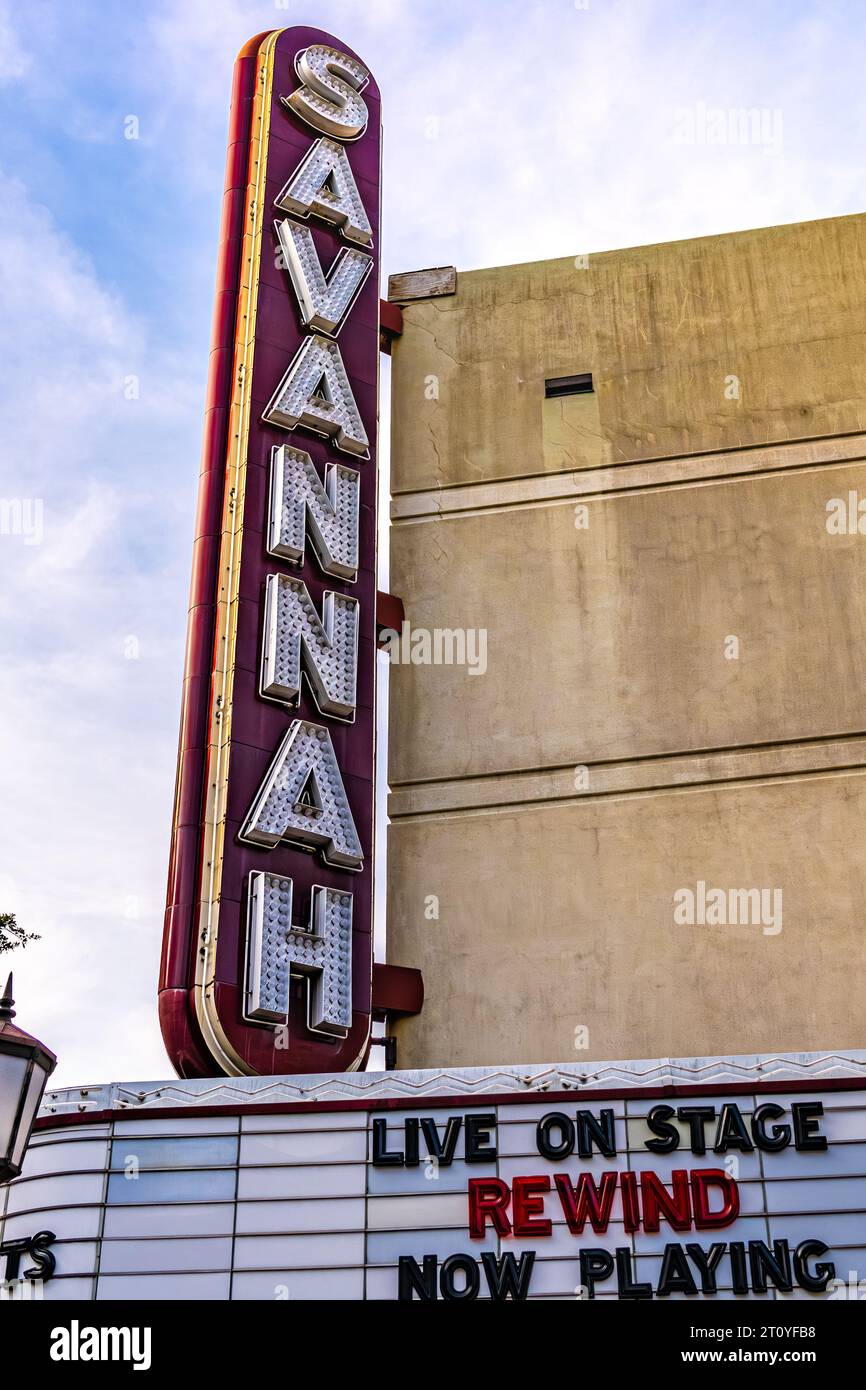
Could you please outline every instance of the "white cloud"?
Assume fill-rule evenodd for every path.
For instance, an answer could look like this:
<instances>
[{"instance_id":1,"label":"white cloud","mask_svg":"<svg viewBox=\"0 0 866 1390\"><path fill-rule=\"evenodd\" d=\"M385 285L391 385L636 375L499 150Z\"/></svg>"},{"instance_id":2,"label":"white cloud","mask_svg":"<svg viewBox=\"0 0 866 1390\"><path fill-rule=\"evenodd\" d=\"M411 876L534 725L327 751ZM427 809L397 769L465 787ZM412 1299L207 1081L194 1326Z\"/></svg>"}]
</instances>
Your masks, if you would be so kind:
<instances>
[{"instance_id":1,"label":"white cloud","mask_svg":"<svg viewBox=\"0 0 866 1390\"><path fill-rule=\"evenodd\" d=\"M189 549L190 514L159 502L166 480L179 474L185 430L175 434L175 452L162 448L162 434L178 428L178 409L189 415L193 437L199 433L200 383L194 394L182 365L149 349L145 327L100 283L91 265L59 230L48 210L33 203L22 183L0 177L0 301L9 347L0 384L0 497L38 501L45 513L41 544L30 544L17 534L0 534L0 557L6 577L0 599L0 796L5 807L4 866L8 866L0 909L17 912L19 923L43 938L13 957L20 1021L60 1053L59 1084L110 1071L112 1075L165 1074L167 1065L156 1022L155 996L172 793ZM130 371L156 386L137 401L126 400L122 384ZM163 571L153 561L174 527L176 564ZM129 633L138 639L137 659L127 659ZM187 469L192 492L195 464ZM139 458L148 471L136 476Z\"/></svg>"},{"instance_id":2,"label":"white cloud","mask_svg":"<svg viewBox=\"0 0 866 1390\"><path fill-rule=\"evenodd\" d=\"M11 346L4 365L0 411L4 484L7 489L17 476L32 482L37 475L50 474L55 480L69 478L92 441L92 430L102 428L108 415L123 405L123 379L141 355L141 334L117 298L99 285L90 262L58 230L49 209L34 202L21 181L0 174L0 302ZM58 449L64 452L65 468L58 467Z\"/></svg>"},{"instance_id":3,"label":"white cloud","mask_svg":"<svg viewBox=\"0 0 866 1390\"><path fill-rule=\"evenodd\" d=\"M803 14L768 5L763 25L745 0L717 8L649 0L593 0L585 10L565 0L442 0L434 7L393 0L358 7L347 0L319 0L314 22L352 45L370 65L383 92L385 117L384 250L386 271L450 262L466 268L553 257L854 211L863 199L852 137L866 125L866 105L844 19L824 10ZM164 0L142 42L156 49L165 113L193 181L218 179L232 59L240 44L257 31L291 24L297 7L260 0ZM753 145L721 147L677 143L677 113L699 105L781 111L784 141L776 157ZM219 147L220 154L203 160L202 152Z\"/></svg>"},{"instance_id":4,"label":"white cloud","mask_svg":"<svg viewBox=\"0 0 866 1390\"><path fill-rule=\"evenodd\" d=\"M26 75L31 67L31 57L24 49L12 22L12 7L8 0L3 0L0 4L0 84L10 83Z\"/></svg>"}]
</instances>

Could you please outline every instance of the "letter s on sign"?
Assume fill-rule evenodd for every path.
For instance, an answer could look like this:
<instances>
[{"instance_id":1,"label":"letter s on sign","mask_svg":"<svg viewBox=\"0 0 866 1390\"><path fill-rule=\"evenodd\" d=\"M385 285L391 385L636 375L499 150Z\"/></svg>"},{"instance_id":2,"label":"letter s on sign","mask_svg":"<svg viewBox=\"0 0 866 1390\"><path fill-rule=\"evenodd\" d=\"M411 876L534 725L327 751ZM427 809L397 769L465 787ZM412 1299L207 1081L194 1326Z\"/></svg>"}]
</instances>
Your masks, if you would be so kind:
<instances>
[{"instance_id":1,"label":"letter s on sign","mask_svg":"<svg viewBox=\"0 0 866 1390\"><path fill-rule=\"evenodd\" d=\"M369 70L357 59L320 43L300 51L295 58L295 67L303 85L281 100L301 118L315 129L344 141L357 140L367 128L368 112L366 104L360 95L369 80Z\"/></svg>"}]
</instances>

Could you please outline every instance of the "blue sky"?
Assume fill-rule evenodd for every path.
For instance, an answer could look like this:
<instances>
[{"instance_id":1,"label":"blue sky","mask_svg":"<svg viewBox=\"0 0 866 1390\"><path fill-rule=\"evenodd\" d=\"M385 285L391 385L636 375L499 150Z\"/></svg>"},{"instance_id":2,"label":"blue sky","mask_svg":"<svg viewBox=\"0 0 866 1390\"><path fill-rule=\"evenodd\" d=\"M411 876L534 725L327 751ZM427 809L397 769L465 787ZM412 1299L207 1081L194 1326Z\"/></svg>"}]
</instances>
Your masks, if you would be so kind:
<instances>
[{"instance_id":1,"label":"blue sky","mask_svg":"<svg viewBox=\"0 0 866 1390\"><path fill-rule=\"evenodd\" d=\"M60 1053L59 1085L169 1075L156 1021L155 993L168 845L193 520L231 69L236 49L255 31L297 23L315 24L343 38L367 61L382 88L385 114L384 273L448 263L469 269L862 211L866 95L861 72L866 9L861 3L741 0L712 5L683 0L384 0L281 3L265 0L0 0L0 315L4 345L0 390L0 498L42 504L41 534L0 534L0 802L3 808L0 904L43 940L13 957L20 1021ZM763 112L763 137L708 142L742 108ZM139 139L124 138L129 116L137 117Z\"/></svg>"}]
</instances>

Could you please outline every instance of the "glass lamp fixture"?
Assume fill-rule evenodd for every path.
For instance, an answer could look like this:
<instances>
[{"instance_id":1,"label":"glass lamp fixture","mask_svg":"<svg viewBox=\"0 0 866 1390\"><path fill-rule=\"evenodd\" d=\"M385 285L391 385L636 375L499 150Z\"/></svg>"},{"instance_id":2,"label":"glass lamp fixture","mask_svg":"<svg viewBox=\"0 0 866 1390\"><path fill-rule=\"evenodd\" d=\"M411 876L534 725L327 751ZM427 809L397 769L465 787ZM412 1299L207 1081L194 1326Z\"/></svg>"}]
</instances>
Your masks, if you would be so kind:
<instances>
[{"instance_id":1,"label":"glass lamp fixture","mask_svg":"<svg viewBox=\"0 0 866 1390\"><path fill-rule=\"evenodd\" d=\"M15 1016L12 994L12 977L10 973L0 1003L0 1183L6 1183L20 1174L35 1117L49 1076L56 1066L56 1057L43 1044L11 1022Z\"/></svg>"}]
</instances>

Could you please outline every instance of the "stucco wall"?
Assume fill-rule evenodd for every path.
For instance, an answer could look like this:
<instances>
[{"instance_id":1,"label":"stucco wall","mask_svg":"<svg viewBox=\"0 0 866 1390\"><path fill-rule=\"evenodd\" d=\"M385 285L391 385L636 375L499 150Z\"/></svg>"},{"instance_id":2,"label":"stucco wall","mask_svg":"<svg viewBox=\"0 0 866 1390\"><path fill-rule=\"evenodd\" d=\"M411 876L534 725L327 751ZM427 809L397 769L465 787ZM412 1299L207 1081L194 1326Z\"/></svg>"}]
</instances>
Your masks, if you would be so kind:
<instances>
[{"instance_id":1,"label":"stucco wall","mask_svg":"<svg viewBox=\"0 0 866 1390\"><path fill-rule=\"evenodd\" d=\"M864 339L866 217L857 216L565 260L458 274L456 295L408 303L393 353L392 580L413 629L485 629L487 667L394 664L391 682L388 958L424 970L427 998L422 1015L397 1024L399 1066L539 1061L575 1045L584 1058L851 1046L862 1042L866 973L860 966L864 863L865 535L828 532L828 500L866 499ZM710 888L778 891L779 924L689 925L675 921L674 894L703 882ZM545 400L545 378L592 371L593 394Z\"/></svg>"}]
</instances>

